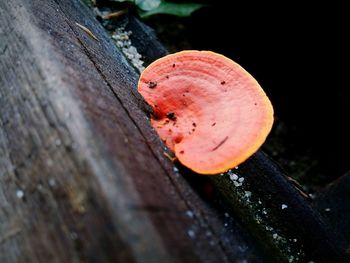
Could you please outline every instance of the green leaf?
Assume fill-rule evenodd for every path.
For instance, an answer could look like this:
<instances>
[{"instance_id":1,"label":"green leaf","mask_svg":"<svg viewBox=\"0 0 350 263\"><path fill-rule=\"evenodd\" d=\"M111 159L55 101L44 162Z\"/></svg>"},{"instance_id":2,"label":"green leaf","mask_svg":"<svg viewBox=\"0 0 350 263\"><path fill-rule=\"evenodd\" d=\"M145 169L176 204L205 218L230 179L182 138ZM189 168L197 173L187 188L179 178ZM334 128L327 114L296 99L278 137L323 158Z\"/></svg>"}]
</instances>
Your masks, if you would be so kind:
<instances>
[{"instance_id":1,"label":"green leaf","mask_svg":"<svg viewBox=\"0 0 350 263\"><path fill-rule=\"evenodd\" d=\"M147 18L153 15L160 14L166 14L178 16L183 17L189 16L195 11L205 6L204 4L192 3L174 3L162 1L158 7L152 10L147 11L145 12L141 10L139 10L139 14L141 18Z\"/></svg>"},{"instance_id":2,"label":"green leaf","mask_svg":"<svg viewBox=\"0 0 350 263\"><path fill-rule=\"evenodd\" d=\"M150 11L155 9L159 7L161 3L161 0L135 0L135 5L139 6L137 7L144 11Z\"/></svg>"}]
</instances>

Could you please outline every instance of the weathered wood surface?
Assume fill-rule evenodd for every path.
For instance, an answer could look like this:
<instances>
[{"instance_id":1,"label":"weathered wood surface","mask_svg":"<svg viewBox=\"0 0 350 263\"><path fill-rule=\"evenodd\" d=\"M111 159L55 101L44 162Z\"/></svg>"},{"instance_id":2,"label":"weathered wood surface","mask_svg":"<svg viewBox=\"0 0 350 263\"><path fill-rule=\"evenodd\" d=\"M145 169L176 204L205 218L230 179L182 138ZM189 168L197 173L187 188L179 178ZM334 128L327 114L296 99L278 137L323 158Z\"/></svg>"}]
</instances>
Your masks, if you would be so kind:
<instances>
[{"instance_id":1,"label":"weathered wood surface","mask_svg":"<svg viewBox=\"0 0 350 263\"><path fill-rule=\"evenodd\" d=\"M144 111L144 103L135 90L137 75L113 44L88 9L78 1L33 1L16 0L0 2L1 55L0 66L0 125L0 161L1 167L0 200L0 262L12 262L232 262L245 259L249 255L258 262L260 257L249 237L243 233L231 218L234 234L226 233L224 216L209 206L195 193L184 179L173 171L173 165L163 154L164 148L152 129ZM97 42L75 25L76 22L89 28L99 38Z\"/></svg>"},{"instance_id":2,"label":"weathered wood surface","mask_svg":"<svg viewBox=\"0 0 350 263\"><path fill-rule=\"evenodd\" d=\"M322 219L317 211L313 210L306 196L303 196L290 180L285 175L281 169L262 152L258 152L246 162L239 166L239 169L232 171L239 177L244 179L242 185L232 184L227 176L215 177L212 180L217 189L221 192L235 214L244 221L244 225L249 232L276 258L278 262L307 262L311 261L318 262L347 262L346 255L337 241L337 237L330 228Z\"/></svg>"},{"instance_id":3,"label":"weathered wood surface","mask_svg":"<svg viewBox=\"0 0 350 263\"><path fill-rule=\"evenodd\" d=\"M320 193L314 201L313 205L319 212L328 224L331 229L336 233L338 242L348 256L350 256L350 171L329 185L325 190Z\"/></svg>"},{"instance_id":4,"label":"weathered wood surface","mask_svg":"<svg viewBox=\"0 0 350 263\"><path fill-rule=\"evenodd\" d=\"M175 170L173 165L164 155L164 147L148 123L146 106L136 91L137 74L113 44L87 8L78 1L33 1L16 0L0 2L0 173L0 262L245 262L289 262L293 255L293 262L312 260L316 262L343 262L342 253L335 244L333 236L318 215L290 184L276 166L260 152L234 172L245 178L241 187L235 187L227 175L213 178L200 177L182 169L183 176ZM163 54L164 50L146 42L139 49L151 60ZM140 32L132 35L137 39L145 39L151 34L131 20L130 27L134 29L140 27ZM76 22L89 28L100 39L96 42L77 26ZM275 242L274 233L287 240L284 246ZM250 203L246 199L247 192L251 192ZM282 203L289 206L281 211Z\"/></svg>"}]
</instances>

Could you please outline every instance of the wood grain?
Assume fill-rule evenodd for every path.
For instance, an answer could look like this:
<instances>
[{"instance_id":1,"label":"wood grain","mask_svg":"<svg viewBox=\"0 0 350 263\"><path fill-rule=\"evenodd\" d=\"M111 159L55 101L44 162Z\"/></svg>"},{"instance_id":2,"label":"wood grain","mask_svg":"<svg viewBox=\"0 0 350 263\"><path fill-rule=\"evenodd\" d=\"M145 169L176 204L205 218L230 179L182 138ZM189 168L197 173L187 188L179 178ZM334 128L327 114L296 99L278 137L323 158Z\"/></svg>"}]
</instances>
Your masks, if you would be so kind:
<instances>
[{"instance_id":1,"label":"wood grain","mask_svg":"<svg viewBox=\"0 0 350 263\"><path fill-rule=\"evenodd\" d=\"M0 139L0 162L1 166L0 203L0 262L227 262L243 259L250 255L258 261L260 257L248 235L241 234L238 225L234 235L223 233L225 229L223 215L204 202L185 180L173 171L173 165L163 154L164 148L149 124L143 101L136 91L137 74L106 34L87 8L78 1L27 1L16 0L0 2L1 17L0 21L2 49L0 67L0 114L1 118ZM86 26L97 38L97 42L75 24ZM249 248L240 251L241 246ZM229 236L224 242L220 239Z\"/></svg>"},{"instance_id":2,"label":"wood grain","mask_svg":"<svg viewBox=\"0 0 350 263\"><path fill-rule=\"evenodd\" d=\"M228 173L214 177L201 177L176 164L178 168L164 155L165 148L149 124L148 108L136 90L138 75L114 44L88 8L77 0L41 0L0 1L0 244L0 262L252 262L306 262L311 259L320 262L344 262L343 251L337 245L336 238L320 216L298 192L277 165L262 153L257 153L235 172L245 180L237 187ZM166 53L151 31L132 16L126 28L133 30L132 39L148 63ZM98 39L93 38L76 23L88 28ZM282 204L287 204L287 208L282 210Z\"/></svg>"}]
</instances>

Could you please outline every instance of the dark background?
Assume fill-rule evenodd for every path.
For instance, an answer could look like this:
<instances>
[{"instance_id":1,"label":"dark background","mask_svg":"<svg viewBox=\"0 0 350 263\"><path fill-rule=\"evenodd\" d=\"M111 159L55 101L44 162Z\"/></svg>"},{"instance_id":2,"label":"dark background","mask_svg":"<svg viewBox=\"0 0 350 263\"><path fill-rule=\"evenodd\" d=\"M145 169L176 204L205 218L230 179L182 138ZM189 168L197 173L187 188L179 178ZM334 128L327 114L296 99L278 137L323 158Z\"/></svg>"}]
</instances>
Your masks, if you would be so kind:
<instances>
[{"instance_id":1,"label":"dark background","mask_svg":"<svg viewBox=\"0 0 350 263\"><path fill-rule=\"evenodd\" d=\"M350 169L349 154L350 143L349 112L350 97L348 76L349 20L345 7L334 4L303 4L295 2L280 4L258 4L250 2L243 4L231 1L206 1L208 6L196 12L189 18L176 18L169 16L158 16L145 22L155 28L163 43L173 52L186 49L210 50L224 54L239 63L257 79L272 101L275 109L275 122L273 130L263 149L274 157L290 175L298 179L311 192L325 185Z\"/></svg>"}]
</instances>

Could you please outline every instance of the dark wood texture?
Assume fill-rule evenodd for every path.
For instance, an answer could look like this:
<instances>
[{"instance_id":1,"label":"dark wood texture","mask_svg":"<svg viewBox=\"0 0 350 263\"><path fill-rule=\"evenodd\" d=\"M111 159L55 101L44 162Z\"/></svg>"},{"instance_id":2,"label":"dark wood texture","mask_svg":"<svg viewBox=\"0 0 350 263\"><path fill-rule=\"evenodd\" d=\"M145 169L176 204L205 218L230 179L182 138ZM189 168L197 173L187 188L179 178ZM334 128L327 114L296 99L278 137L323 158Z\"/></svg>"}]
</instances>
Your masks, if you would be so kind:
<instances>
[{"instance_id":1,"label":"dark wood texture","mask_svg":"<svg viewBox=\"0 0 350 263\"><path fill-rule=\"evenodd\" d=\"M319 212L337 236L337 240L339 244L344 250L347 255L350 256L350 171L329 185L325 190L320 193L314 201L313 205Z\"/></svg>"},{"instance_id":2,"label":"dark wood texture","mask_svg":"<svg viewBox=\"0 0 350 263\"><path fill-rule=\"evenodd\" d=\"M163 155L164 147L150 126L143 102L136 90L137 74L118 50L88 9L78 1L30 1L0 1L0 32L1 36L0 73L0 181L0 262L12 262L231 262L249 257L260 261L253 242L233 222L235 236L226 230L223 215L205 203L182 177L173 171L173 164ZM91 38L74 23L86 26L96 35L98 41Z\"/></svg>"},{"instance_id":3,"label":"dark wood texture","mask_svg":"<svg viewBox=\"0 0 350 263\"><path fill-rule=\"evenodd\" d=\"M246 228L274 257L279 262L307 262L311 261L320 262L346 262L344 251L338 245L336 236L315 210L313 210L308 200L297 189L285 175L281 169L262 152L258 152L237 169L232 170L231 175L232 178L232 172L240 178L244 178L242 185L235 183L227 176L213 177L211 180L233 211L242 222Z\"/></svg>"},{"instance_id":4,"label":"dark wood texture","mask_svg":"<svg viewBox=\"0 0 350 263\"><path fill-rule=\"evenodd\" d=\"M136 90L138 75L113 43L87 7L77 0L39 0L0 1L0 241L0 262L226 262L303 262L309 260L320 262L343 262L343 256L336 243L335 238L319 216L299 194L278 167L262 153L258 153L234 172L244 179L241 186L234 186L229 173L211 178L198 176L182 168L180 173L164 154L165 148L149 124L147 107ZM166 53L148 29L131 17L127 28L133 30L133 40L141 53L150 61ZM88 27L99 40L94 40L75 23ZM282 209L282 204L286 204L288 208Z\"/></svg>"}]
</instances>

